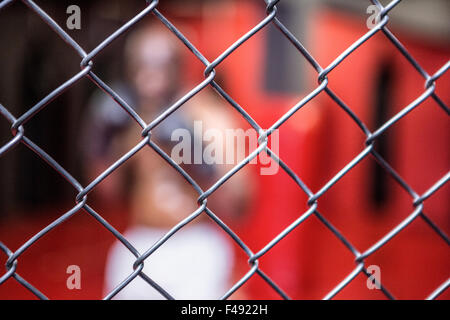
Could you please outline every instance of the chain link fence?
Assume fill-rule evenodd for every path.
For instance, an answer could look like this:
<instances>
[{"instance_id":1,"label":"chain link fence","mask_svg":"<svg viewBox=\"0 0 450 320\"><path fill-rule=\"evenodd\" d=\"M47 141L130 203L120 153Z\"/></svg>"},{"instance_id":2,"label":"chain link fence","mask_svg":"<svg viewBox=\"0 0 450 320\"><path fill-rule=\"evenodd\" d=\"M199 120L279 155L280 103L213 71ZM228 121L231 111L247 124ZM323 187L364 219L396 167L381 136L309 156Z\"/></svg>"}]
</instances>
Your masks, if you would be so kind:
<instances>
[{"instance_id":1,"label":"chain link fence","mask_svg":"<svg viewBox=\"0 0 450 320\"><path fill-rule=\"evenodd\" d=\"M421 219L448 245L449 239L445 232L428 217L424 210L424 202L450 180L449 171L422 194L416 193L407 183L374 148L376 141L386 130L395 125L402 118L416 109L427 99L433 99L448 117L450 109L436 93L436 83L450 67L450 60L433 74L428 74L389 29L389 14L401 1L395 0L384 6L377 0L370 1L380 9L380 20L376 25L343 52L328 66L322 67L302 44L277 16L277 5L281 0L266 1L266 17L234 43L213 61L209 61L159 10L159 0L147 1L146 8L108 37L90 52L86 51L63 30L44 10L31 0L21 0L26 6L48 24L57 36L61 37L81 58L81 70L23 114L17 117L8 110L8 106L0 105L0 113L11 125L12 138L0 148L0 157L21 143L26 146L69 182L78 193L73 207L24 243L14 253L0 241L0 249L7 255L6 270L0 277L0 285L11 277L41 299L48 299L45 295L17 273L18 258L53 228L62 228L61 224L71 217L84 211L93 217L117 238L136 258L128 277L104 298L111 299L135 278L140 277L167 299L173 299L171 294L143 272L144 262L177 232L201 215L206 215L228 234L248 256L249 271L224 294L221 299L227 299L252 277L260 277L276 291L281 298L289 299L288 294L260 269L259 260L263 255L270 254L271 249L306 220L314 216L354 255L356 268L323 298L331 299L360 274L371 276L365 265L365 260L404 230L414 219ZM142 137L140 142L86 186L82 185L44 150L27 137L24 125L31 120L53 100L83 78L87 78L104 91L142 128ZM205 79L149 123L145 122L138 113L92 71L96 56L139 21L148 15L152 15L168 28L191 53L205 66L204 73ZM150 147L187 181L198 193L198 209L172 228L167 234L144 252L139 252L107 221L88 204L88 195L100 183L142 149ZM208 86L213 88L259 133L258 146L246 158L213 184L209 189L204 190L172 159L152 139L152 130L189 100ZM263 130L245 109L236 102L215 80L217 67L226 60L228 56L270 23L277 27L280 37L286 37L290 42L317 72L318 86L280 118L268 130ZM214 193L234 175L262 152L266 152L290 177L308 197L308 210L257 252L253 252L228 225L223 222L207 205L208 197ZM338 173L317 191L312 191L268 146L268 137L300 109L318 96L322 92L326 93L354 122L366 136L365 144L358 155L344 166ZM370 131L363 122L328 86L328 75L352 53L376 34L383 34L424 79L424 89L422 94L374 131ZM396 182L410 195L412 207L410 215L362 253L318 211L318 204L322 196L366 157L373 157ZM428 295L428 299L435 299L450 286L450 277ZM383 284L377 283L387 298L395 298ZM4 9L15 0L2 0L0 4L0 10Z\"/></svg>"}]
</instances>

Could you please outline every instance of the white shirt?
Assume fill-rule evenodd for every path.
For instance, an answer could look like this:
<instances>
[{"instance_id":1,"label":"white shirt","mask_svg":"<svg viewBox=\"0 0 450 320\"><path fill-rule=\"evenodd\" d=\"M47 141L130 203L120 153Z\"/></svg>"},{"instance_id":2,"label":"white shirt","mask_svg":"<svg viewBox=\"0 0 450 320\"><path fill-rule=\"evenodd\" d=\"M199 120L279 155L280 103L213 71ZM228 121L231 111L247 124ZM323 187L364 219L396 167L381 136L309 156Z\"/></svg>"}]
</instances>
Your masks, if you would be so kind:
<instances>
[{"instance_id":1,"label":"white shirt","mask_svg":"<svg viewBox=\"0 0 450 320\"><path fill-rule=\"evenodd\" d=\"M220 227L205 223L197 223L183 227L144 261L144 271L147 275L176 299L218 299L231 287L230 278L233 265L233 255L231 246L225 234ZM106 269L105 295L110 292L133 272L133 264L136 258L122 243L116 241L108 254ZM141 226L133 226L122 235L142 254L170 230ZM113 299L164 299L164 297L149 284L139 276L138 276L116 295Z\"/></svg>"}]
</instances>

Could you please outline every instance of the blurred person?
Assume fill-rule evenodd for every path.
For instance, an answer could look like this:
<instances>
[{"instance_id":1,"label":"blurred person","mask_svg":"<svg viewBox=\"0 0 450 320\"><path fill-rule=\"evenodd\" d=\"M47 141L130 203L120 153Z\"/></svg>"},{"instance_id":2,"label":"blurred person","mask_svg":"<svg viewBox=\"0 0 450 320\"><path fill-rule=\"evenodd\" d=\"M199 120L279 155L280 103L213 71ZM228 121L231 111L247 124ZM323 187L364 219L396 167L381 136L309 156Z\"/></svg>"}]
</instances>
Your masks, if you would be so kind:
<instances>
[{"instance_id":1,"label":"blurred person","mask_svg":"<svg viewBox=\"0 0 450 320\"><path fill-rule=\"evenodd\" d=\"M144 272L176 299L218 299L232 286L233 256L231 244L223 231L203 214L185 226L145 260ZM133 177L129 197L132 222L123 235L141 254L150 248L172 228L200 207L197 203L198 193L181 175L149 147L145 147L129 160ZM123 85L116 86L118 94L132 102L139 114L148 124L183 95L180 77L180 57L175 39L170 38L166 30L159 26L149 25L133 33L127 41L125 52L129 80L131 89ZM141 137L142 128L135 125L131 128L127 125L129 117L112 99L106 97L110 102L94 100L92 116L97 127L97 138L90 149L93 166L94 178L104 169L104 160L110 163L137 144ZM201 121L204 129L213 128L220 131L231 128L236 128L236 124L223 103L208 88L197 95L152 130L152 138L170 157L170 151L173 147L172 134L174 130L183 128L192 133L194 121ZM208 206L221 218L242 213L251 188L250 181L243 174L239 173L226 182L208 201ZM105 294L110 292L133 272L134 257L118 240L109 251L106 268ZM180 164L204 190L228 171L235 165L202 164ZM116 295L116 299L159 299L164 298L139 276ZM115 173L104 180L106 186L101 193L104 199L114 201L115 196L121 194L124 178ZM235 146L225 145L224 152ZM192 141L199 144L203 141Z\"/></svg>"}]
</instances>

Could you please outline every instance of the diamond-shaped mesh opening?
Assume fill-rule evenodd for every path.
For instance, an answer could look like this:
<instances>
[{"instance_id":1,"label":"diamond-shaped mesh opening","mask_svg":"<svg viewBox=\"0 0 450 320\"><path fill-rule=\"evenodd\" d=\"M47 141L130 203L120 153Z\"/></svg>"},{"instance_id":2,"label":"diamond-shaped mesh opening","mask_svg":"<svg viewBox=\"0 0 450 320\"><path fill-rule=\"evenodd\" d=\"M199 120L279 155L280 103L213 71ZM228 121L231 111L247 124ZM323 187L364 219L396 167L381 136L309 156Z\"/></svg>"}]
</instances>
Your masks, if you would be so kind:
<instances>
[{"instance_id":1,"label":"diamond-shaped mesh opening","mask_svg":"<svg viewBox=\"0 0 450 320\"><path fill-rule=\"evenodd\" d=\"M437 116L436 127L445 131L448 113L445 78L450 65L443 53L438 57L412 44L411 50L401 42L402 33L392 33L389 22L391 10L403 10L398 1L386 2L371 1L382 13L379 22L367 31L362 15L355 19L328 10L321 18L332 17L314 32L317 42L305 45L290 29L296 28L281 15L282 1L250 2L238 8L236 3L224 10L199 1L188 11L182 12L154 1L141 2L122 15L118 2L109 6L95 23L92 19L80 33L66 31L60 8L24 0L19 10L18 0L0 1L0 20L6 13L27 15L30 40L39 33L53 55L42 54L40 63L34 54L24 60L35 70L21 80L14 79L23 99L6 98L0 109L9 129L0 148L0 157L9 163L7 170L23 170L30 178L31 163L38 161L46 170L67 180L74 201L62 204L52 218L24 235L12 229L14 240L2 234L1 247L6 268L0 275L0 290L8 290L11 283L41 299L57 297L50 289L60 285L62 268L73 258L83 269L94 270L92 252L105 257L107 243L114 242L107 270L115 277L112 284L92 295L108 299L124 297L137 287L143 298L182 298L198 296L208 298L252 297L252 291L266 298L371 298L436 298L446 294L448 260L439 263L435 258L445 255L449 242L446 231L448 204L441 200L449 179L443 159L433 163L434 158L444 158L445 138L427 127ZM174 129L189 129L196 118L194 104L209 112L202 124L216 129L227 126L226 113L237 119L236 126L253 129L257 143L245 150L242 160L227 166L185 166L172 159ZM117 51L127 46L124 34L145 26L150 20L157 23L186 56L185 69L172 68L177 64L163 48L167 43L158 43L159 34L151 34L158 44L151 49L134 47L136 54L146 52L154 55L122 74L122 82L135 86L139 99L130 99L108 79L120 58L135 61ZM264 91L261 62L269 63L275 69L283 63L262 52L266 38L276 35L300 55L296 58L308 63L306 84L295 96L271 95ZM102 188L116 184L128 186L123 174L129 168L134 176L122 211L112 200L97 207L94 194ZM94 157L83 166L93 170L86 178L80 171L81 153L94 153L86 146L90 141L104 149L113 144L111 134L122 140L114 155L99 152L100 165ZM108 93L105 111L98 101L88 108L84 102L86 80ZM111 127L108 140L96 130L81 137L86 130L110 123L121 122L121 116L134 122L135 131ZM384 211L388 218L364 217L372 207L358 194L371 184L377 215ZM42 181L22 178L21 183L31 184L37 198L45 188L61 189L44 175ZM269 154L277 170L265 178L262 164L253 165L254 158ZM415 265L418 251L432 262L406 273L400 266ZM370 280L373 265L383 270L377 291L371 291ZM157 94L166 95L177 80L186 80L186 85L174 88L171 97L155 102ZM382 207L383 192L398 195L395 205ZM66 236L66 246L55 254L45 250ZM208 44L227 28L234 29L208 50ZM42 259L41 270L32 272L24 266ZM21 162L23 146L17 144L27 145L32 161ZM56 86L46 80L46 73L57 72ZM104 116L82 118L92 108ZM80 221L94 217L101 232L94 232L93 223ZM2 175L6 186L19 175ZM122 250L129 258L114 257L114 248ZM64 133L64 123L72 123L72 134ZM329 28L335 22L344 30L342 34ZM260 198L242 195L255 188ZM422 286L413 286L412 277L421 277ZM42 19L51 27L32 33L29 29L41 30ZM83 237L71 250L72 237ZM246 201L254 214L245 217ZM369 63L375 58L384 58L381 64ZM410 130L424 130L422 138ZM215 34L211 24L222 24ZM216 285L212 293L204 295L212 284ZM146 296L140 285L153 291ZM415 149L418 138L427 140ZM232 257L238 261L233 275ZM54 150L65 150L69 153L58 155ZM167 68L154 67L157 60ZM91 122L87 129L83 124L88 118ZM420 153L437 153L426 158ZM118 118L112 109L122 110ZM89 33L89 42L80 38ZM78 154L75 144L83 144ZM403 77L391 73L400 70ZM222 20L211 19L216 13ZM92 278L102 277L94 272Z\"/></svg>"}]
</instances>

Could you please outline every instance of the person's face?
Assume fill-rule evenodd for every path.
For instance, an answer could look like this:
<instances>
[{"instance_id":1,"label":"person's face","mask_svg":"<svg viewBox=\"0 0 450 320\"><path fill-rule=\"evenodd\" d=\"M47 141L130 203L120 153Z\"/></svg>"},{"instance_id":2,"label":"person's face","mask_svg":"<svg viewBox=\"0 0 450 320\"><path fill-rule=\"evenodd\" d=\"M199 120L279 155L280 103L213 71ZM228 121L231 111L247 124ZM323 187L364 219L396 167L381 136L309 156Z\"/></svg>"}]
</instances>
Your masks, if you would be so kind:
<instances>
[{"instance_id":1,"label":"person's face","mask_svg":"<svg viewBox=\"0 0 450 320\"><path fill-rule=\"evenodd\" d=\"M133 80L139 98L147 100L152 99L157 100L165 97L170 92L174 85L175 67L174 54L171 47L162 36L151 39L144 39L137 51L137 55L135 72Z\"/></svg>"}]
</instances>

